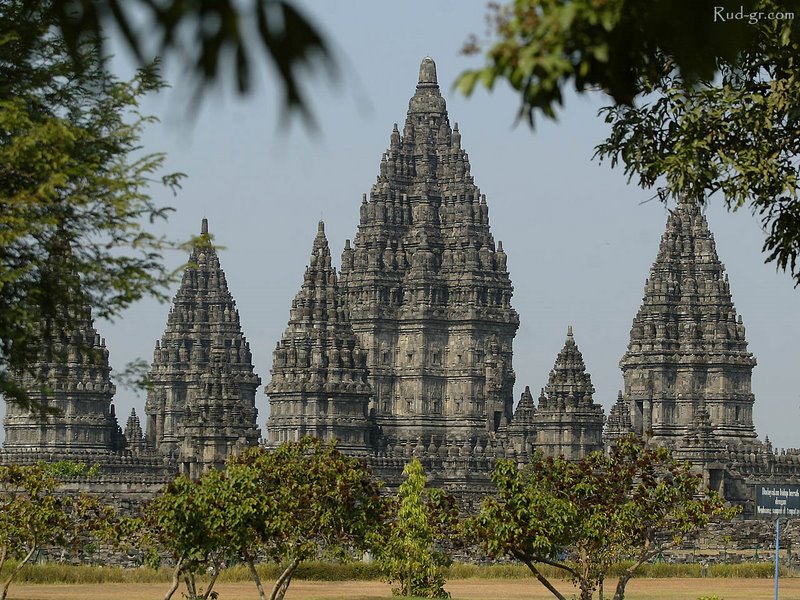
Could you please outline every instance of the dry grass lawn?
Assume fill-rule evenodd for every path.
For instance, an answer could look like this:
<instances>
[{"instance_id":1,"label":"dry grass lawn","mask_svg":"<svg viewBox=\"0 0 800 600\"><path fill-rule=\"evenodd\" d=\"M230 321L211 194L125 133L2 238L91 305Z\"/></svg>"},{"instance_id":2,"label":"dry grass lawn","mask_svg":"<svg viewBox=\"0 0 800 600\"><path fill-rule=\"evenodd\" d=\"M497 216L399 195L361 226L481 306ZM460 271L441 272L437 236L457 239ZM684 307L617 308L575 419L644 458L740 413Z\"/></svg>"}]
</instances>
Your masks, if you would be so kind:
<instances>
[{"instance_id":1,"label":"dry grass lawn","mask_svg":"<svg viewBox=\"0 0 800 600\"><path fill-rule=\"evenodd\" d=\"M697 600L698 596L715 594L722 600L772 600L774 596L774 582L768 579L671 578L667 579L639 579L630 582L625 600ZM93 585L12 585L8 600L160 600L168 588L166 584L97 584ZM455 600L543 600L553 598L540 584L530 580L495 580L472 579L449 581L446 587ZM287 594L287 600L383 600L391 598L390 585L370 581L336 582L294 581ZM220 594L220 600L259 600L253 583L228 583L214 587ZM800 600L800 577L781 580L780 600ZM568 598L575 592L569 582L559 582L558 586ZM611 598L613 590L607 590L607 598ZM176 593L175 600L181 597Z\"/></svg>"}]
</instances>

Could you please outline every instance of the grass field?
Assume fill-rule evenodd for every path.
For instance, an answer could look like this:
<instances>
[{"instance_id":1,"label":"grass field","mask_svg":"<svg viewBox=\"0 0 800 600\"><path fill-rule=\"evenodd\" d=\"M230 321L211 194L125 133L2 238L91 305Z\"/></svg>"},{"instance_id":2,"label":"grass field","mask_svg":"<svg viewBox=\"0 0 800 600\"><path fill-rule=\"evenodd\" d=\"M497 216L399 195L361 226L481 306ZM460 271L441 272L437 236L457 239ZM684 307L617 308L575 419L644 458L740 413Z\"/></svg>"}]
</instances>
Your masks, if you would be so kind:
<instances>
[{"instance_id":1,"label":"grass field","mask_svg":"<svg viewBox=\"0 0 800 600\"><path fill-rule=\"evenodd\" d=\"M774 596L774 583L768 579L673 578L662 579L634 579L628 584L627 600L695 600L699 597L715 594L722 600L772 600ZM162 598L169 586L162 583L108 583L104 584L41 585L27 584L18 586L12 585L8 600L152 600ZM542 600L554 597L535 581L525 580L460 579L448 582L446 589L451 592L454 600ZM294 581L287 594L287 600L383 600L391 598L390 585L374 581L325 582L315 581ZM257 600L258 596L253 583L222 583L215 587L220 594L220 600ZM780 600L800 600L800 578L788 578L781 581ZM557 587L569 597L575 592L570 582L557 582ZM608 588L606 597L611 598L613 590ZM179 592L173 598L180 598Z\"/></svg>"}]
</instances>

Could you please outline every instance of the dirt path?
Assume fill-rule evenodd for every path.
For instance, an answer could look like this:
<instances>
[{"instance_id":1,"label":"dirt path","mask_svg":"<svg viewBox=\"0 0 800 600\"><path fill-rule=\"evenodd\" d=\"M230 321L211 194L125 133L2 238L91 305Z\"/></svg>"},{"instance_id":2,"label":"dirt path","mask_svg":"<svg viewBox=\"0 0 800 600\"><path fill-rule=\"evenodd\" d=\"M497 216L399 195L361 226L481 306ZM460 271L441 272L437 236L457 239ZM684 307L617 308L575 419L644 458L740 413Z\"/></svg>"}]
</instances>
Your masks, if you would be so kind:
<instances>
[{"instance_id":1,"label":"dirt path","mask_svg":"<svg viewBox=\"0 0 800 600\"><path fill-rule=\"evenodd\" d=\"M696 600L699 596L716 594L722 600L772 600L774 596L774 581L763 579L670 578L633 580L629 585L625 600ZM161 600L168 588L167 584L97 584L93 585L38 585L12 586L8 600ZM475 580L453 580L445 586L455 600L542 600L554 598L543 587L530 580ZM292 583L287 594L287 600L383 600L391 598L390 585L378 582L319 582L297 581ZM253 583L228 583L214 587L220 594L220 600L259 600ZM800 600L800 578L781 580L780 600ZM567 582L560 582L558 588L570 598L575 589ZM608 589L608 599L614 590ZM175 600L181 596L177 592Z\"/></svg>"}]
</instances>

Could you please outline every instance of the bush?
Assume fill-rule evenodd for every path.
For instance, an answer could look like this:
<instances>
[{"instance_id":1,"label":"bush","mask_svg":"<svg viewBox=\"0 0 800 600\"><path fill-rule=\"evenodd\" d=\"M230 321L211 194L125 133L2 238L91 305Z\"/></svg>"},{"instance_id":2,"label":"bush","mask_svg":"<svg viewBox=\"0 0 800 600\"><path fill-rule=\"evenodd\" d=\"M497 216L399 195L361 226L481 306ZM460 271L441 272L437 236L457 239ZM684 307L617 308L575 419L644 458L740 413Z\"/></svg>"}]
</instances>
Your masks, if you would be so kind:
<instances>
[{"instance_id":1,"label":"bush","mask_svg":"<svg viewBox=\"0 0 800 600\"><path fill-rule=\"evenodd\" d=\"M708 577L729 578L770 578L774 576L774 563L759 562L757 563L745 563L715 564L710 566L708 572ZM780 575L785 576L789 575L789 571L784 567L780 567Z\"/></svg>"},{"instance_id":2,"label":"bush","mask_svg":"<svg viewBox=\"0 0 800 600\"><path fill-rule=\"evenodd\" d=\"M142 567L133 569L124 569L120 567L107 567L82 565L78 566L59 563L46 562L24 566L14 580L19 583L44 584L90 584L113 583L156 583L169 582L171 578L171 572L164 568L157 570ZM6 567L12 569L17 565L11 564Z\"/></svg>"},{"instance_id":3,"label":"bush","mask_svg":"<svg viewBox=\"0 0 800 600\"><path fill-rule=\"evenodd\" d=\"M130 569L45 562L26 566L21 571L17 580L22 583L54 584L149 583L169 583L173 574L167 567L156 570L143 567ZM310 561L299 566L296 575L297 579L321 581L372 581L381 579L381 574L376 563L361 562L341 563ZM448 568L445 575L447 579L520 579L533 577L528 568L518 563L508 563L484 565L457 563ZM754 563L716 564L708 566L707 578L771 578L774 574L774 564L765 562ZM636 578L701 577L702 566L695 563L660 563L643 564ZM219 582L250 582L250 575L246 566L237 564L222 571L219 577ZM281 566L273 563L263 563L256 566L260 577L266 581L275 581L282 571ZM548 565L537 565L547 577L563 578L562 572ZM797 577L798 571L781 566L779 574L783 577ZM610 577L616 577L626 567L626 563L619 563L610 570ZM12 563L5 566L3 573L16 565Z\"/></svg>"}]
</instances>

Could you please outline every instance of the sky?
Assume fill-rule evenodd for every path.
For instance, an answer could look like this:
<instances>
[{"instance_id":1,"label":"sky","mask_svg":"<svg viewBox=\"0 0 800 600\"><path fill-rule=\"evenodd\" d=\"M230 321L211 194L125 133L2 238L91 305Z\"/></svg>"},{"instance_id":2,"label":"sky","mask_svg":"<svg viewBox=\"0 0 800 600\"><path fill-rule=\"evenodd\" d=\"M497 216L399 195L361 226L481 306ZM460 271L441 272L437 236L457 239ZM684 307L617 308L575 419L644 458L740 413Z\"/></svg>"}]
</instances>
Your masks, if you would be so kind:
<instances>
[{"instance_id":1,"label":"sky","mask_svg":"<svg viewBox=\"0 0 800 600\"><path fill-rule=\"evenodd\" d=\"M491 93L481 90L465 99L452 85L461 71L482 65L481 56L463 56L460 51L469 34L486 35L486 1L460 0L330 0L313 2L298 3L330 39L342 74L336 86L319 75L304 86L319 128L315 131L284 115L274 75L265 67L255 92L241 98L227 88L206 93L198 110L192 110L188 82L173 61L166 60L165 75L173 89L146 100L141 109L162 122L147 129L142 141L145 150L167 153L167 169L188 175L178 195L153 187L156 200L177 210L160 230L181 241L200 232L201 219L206 216L219 253L262 384L269 382L272 352L287 324L291 301L300 287L319 219L323 218L336 267L345 241L356 234L361 197L376 180L381 156L388 146L393 123L403 123L423 56L436 60L440 86L447 102L451 124L458 122L476 183L487 196L494 240L502 240L514 289L512 302L522 321L514 342L515 400L528 384L535 394L544 386L570 324L596 390L595 400L609 410L623 384L619 365L667 217L667 207L652 198L654 192L629 185L623 172L592 160L594 146L603 140L608 128L596 114L609 100L598 92L588 97L569 94L556 122L539 120L535 130L515 121L519 102L513 91L502 83ZM800 290L795 290L790 276L763 262L764 234L758 222L746 209L730 215L715 197L706 213L730 279L733 301L746 326L749 347L759 362L753 372L754 420L759 437L768 436L776 447L800 447L797 425L800 418ZM150 359L167 321L168 305L149 300L136 304L113 322L95 323L108 348L115 372L136 358ZM143 417L145 393L118 387L115 403L122 427L132 407ZM268 401L262 390L257 397L259 424L265 435ZM122 75L130 74L131 60L121 51L114 64ZM164 257L171 268L183 264L188 257L176 252Z\"/></svg>"}]
</instances>

